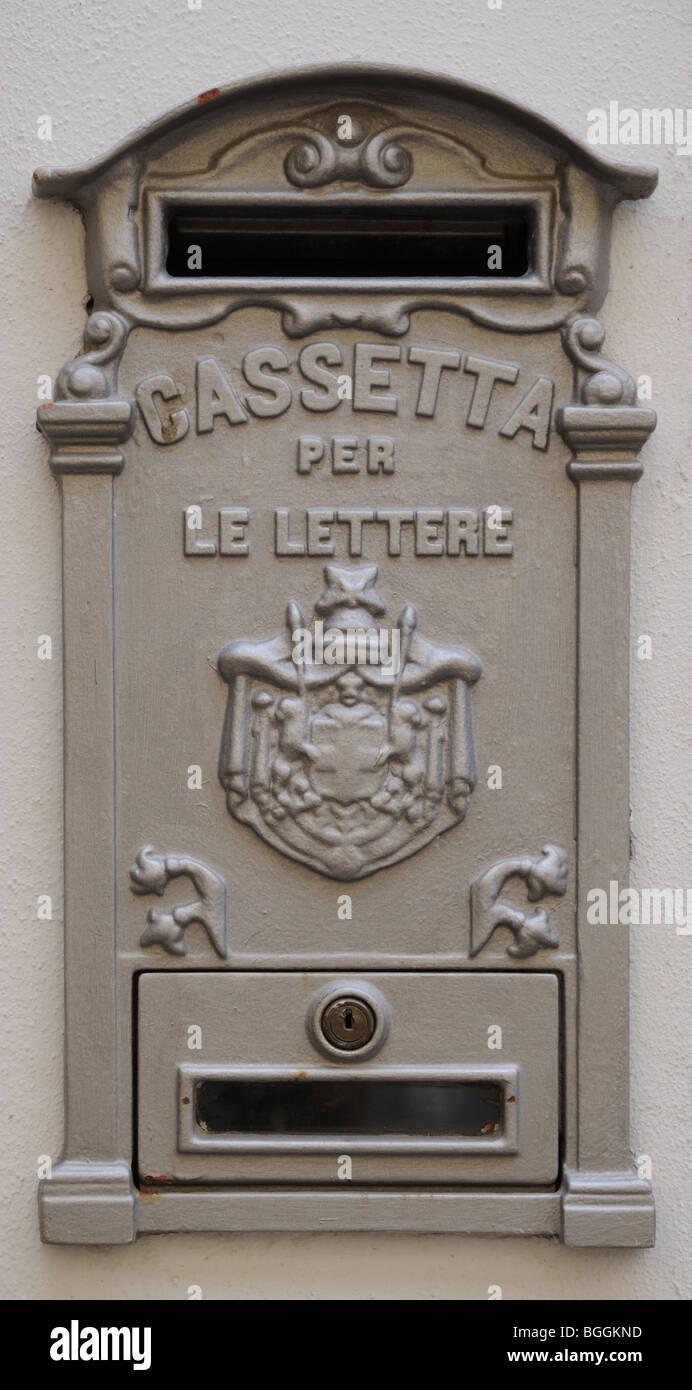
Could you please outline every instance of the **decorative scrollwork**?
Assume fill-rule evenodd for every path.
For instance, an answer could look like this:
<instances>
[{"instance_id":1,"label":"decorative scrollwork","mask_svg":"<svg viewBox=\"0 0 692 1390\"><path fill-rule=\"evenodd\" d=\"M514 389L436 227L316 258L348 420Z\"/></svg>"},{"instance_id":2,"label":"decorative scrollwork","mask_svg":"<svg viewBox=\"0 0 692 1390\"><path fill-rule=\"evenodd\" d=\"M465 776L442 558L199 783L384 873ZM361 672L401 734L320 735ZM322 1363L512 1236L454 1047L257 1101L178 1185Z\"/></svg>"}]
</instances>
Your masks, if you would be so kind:
<instances>
[{"instance_id":1,"label":"decorative scrollwork","mask_svg":"<svg viewBox=\"0 0 692 1390\"><path fill-rule=\"evenodd\" d=\"M581 386L581 399L586 406L630 406L636 404L636 385L632 377L622 368L600 356L599 352L605 339L605 329L598 319L591 317L578 317L567 324L564 335L564 348L572 361L588 375Z\"/></svg>"},{"instance_id":2,"label":"decorative scrollwork","mask_svg":"<svg viewBox=\"0 0 692 1390\"><path fill-rule=\"evenodd\" d=\"M409 307L400 301L378 301L369 303L343 304L338 307L325 305L320 299L301 301L295 300L285 306L282 315L282 328L288 337L297 338L325 328L359 328L393 336L400 336L407 332L410 326Z\"/></svg>"},{"instance_id":3,"label":"decorative scrollwork","mask_svg":"<svg viewBox=\"0 0 692 1390\"><path fill-rule=\"evenodd\" d=\"M296 145L287 155L284 166L287 179L297 187L315 187L333 181L337 176L337 167L339 151L328 138L319 132L314 132L307 137L302 144Z\"/></svg>"},{"instance_id":4,"label":"decorative scrollwork","mask_svg":"<svg viewBox=\"0 0 692 1390\"><path fill-rule=\"evenodd\" d=\"M372 187L394 188L402 185L410 179L413 169L413 162L410 153L396 142L393 132L385 130L379 132L366 143L355 148L336 145L321 132L313 131L287 154L284 167L287 179L297 187L310 188L321 186L340 180L359 183Z\"/></svg>"},{"instance_id":5,"label":"decorative scrollwork","mask_svg":"<svg viewBox=\"0 0 692 1390\"><path fill-rule=\"evenodd\" d=\"M556 949L560 944L548 911L541 907L529 914L500 899L507 880L516 877L525 880L528 900L534 903L548 893L563 896L566 890L567 860L563 850L551 844L545 844L540 855L534 858L527 856L512 858L494 864L471 884L471 956L477 955L487 943L498 926L508 927L514 934L514 941L507 946L507 954L516 958L526 958L541 949Z\"/></svg>"},{"instance_id":6,"label":"decorative scrollwork","mask_svg":"<svg viewBox=\"0 0 692 1390\"><path fill-rule=\"evenodd\" d=\"M64 399L77 401L107 399L115 394L115 372L127 338L128 326L120 316L114 312L98 311L88 317L84 334L85 351L65 365L58 375L56 385L56 399Z\"/></svg>"},{"instance_id":7,"label":"decorative scrollwork","mask_svg":"<svg viewBox=\"0 0 692 1390\"><path fill-rule=\"evenodd\" d=\"M226 886L223 879L202 862L186 856L174 856L156 853L151 846L146 846L138 851L135 863L130 871L130 885L133 892L139 895L155 893L161 897L172 878L186 876L191 880L198 895L195 901L176 906L168 912L152 907L147 914L147 925L140 939L141 947L159 945L171 955L186 955L185 930L193 921L203 926L216 953L224 959L226 955Z\"/></svg>"},{"instance_id":8,"label":"decorative scrollwork","mask_svg":"<svg viewBox=\"0 0 692 1390\"><path fill-rule=\"evenodd\" d=\"M362 181L373 186L386 187L399 187L410 179L413 169L412 154L393 140L391 132L382 131L371 139L364 147L361 154L360 163Z\"/></svg>"}]
</instances>

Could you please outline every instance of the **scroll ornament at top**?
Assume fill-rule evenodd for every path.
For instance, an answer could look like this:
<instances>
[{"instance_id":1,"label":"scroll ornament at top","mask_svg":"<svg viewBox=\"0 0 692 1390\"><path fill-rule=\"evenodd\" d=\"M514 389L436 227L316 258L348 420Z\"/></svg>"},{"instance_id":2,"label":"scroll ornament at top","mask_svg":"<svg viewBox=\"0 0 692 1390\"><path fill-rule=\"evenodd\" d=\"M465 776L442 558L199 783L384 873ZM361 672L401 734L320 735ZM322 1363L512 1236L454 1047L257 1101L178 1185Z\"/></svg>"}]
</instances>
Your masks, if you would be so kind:
<instances>
[{"instance_id":1,"label":"scroll ornament at top","mask_svg":"<svg viewBox=\"0 0 692 1390\"><path fill-rule=\"evenodd\" d=\"M575 365L587 374L581 386L580 393L582 404L593 406L636 406L636 383L627 371L599 354L605 338L605 329L596 317L577 317L567 324L564 336L565 350Z\"/></svg>"},{"instance_id":2,"label":"scroll ornament at top","mask_svg":"<svg viewBox=\"0 0 692 1390\"><path fill-rule=\"evenodd\" d=\"M413 161L410 153L396 142L395 132L384 129L364 143L355 147L333 143L326 135L317 131L310 132L301 143L295 146L287 155L284 166L287 179L297 187L308 188L322 186L339 180L358 183L372 187L397 188L409 181L413 171Z\"/></svg>"},{"instance_id":3,"label":"scroll ornament at top","mask_svg":"<svg viewBox=\"0 0 692 1390\"><path fill-rule=\"evenodd\" d=\"M51 444L50 466L55 474L117 474L122 470L125 460L121 446L131 433L134 425L134 400L120 398L118 392L118 370L129 329L125 319L113 312L101 310L91 314L86 324L84 335L85 351L68 362L57 375L54 400L39 405L36 424Z\"/></svg>"},{"instance_id":4,"label":"scroll ornament at top","mask_svg":"<svg viewBox=\"0 0 692 1390\"><path fill-rule=\"evenodd\" d=\"M657 423L655 411L638 403L636 382L628 372L599 354L606 334L603 325L594 317L580 316L571 320L563 331L565 351L579 372L585 374L578 384L576 403L560 408L557 413L556 426L574 453L566 469L573 481L636 481L643 469L637 454Z\"/></svg>"},{"instance_id":5,"label":"scroll ornament at top","mask_svg":"<svg viewBox=\"0 0 692 1390\"><path fill-rule=\"evenodd\" d=\"M58 374L56 385L56 399L78 401L109 399L116 394L117 369L127 338L128 326L121 316L113 312L99 311L90 315L85 326L84 335L84 351L65 365Z\"/></svg>"}]
</instances>

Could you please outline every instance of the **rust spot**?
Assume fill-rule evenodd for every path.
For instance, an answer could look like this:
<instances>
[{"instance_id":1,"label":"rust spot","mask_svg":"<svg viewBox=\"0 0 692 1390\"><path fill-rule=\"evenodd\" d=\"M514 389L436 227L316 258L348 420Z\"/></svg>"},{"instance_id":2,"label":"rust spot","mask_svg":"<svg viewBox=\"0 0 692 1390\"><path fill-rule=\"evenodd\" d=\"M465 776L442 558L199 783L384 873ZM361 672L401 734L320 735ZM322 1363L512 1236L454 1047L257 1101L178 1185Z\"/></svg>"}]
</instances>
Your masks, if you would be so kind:
<instances>
[{"instance_id":1,"label":"rust spot","mask_svg":"<svg viewBox=\"0 0 692 1390\"><path fill-rule=\"evenodd\" d=\"M40 408L44 410L47 409L53 408L53 402L46 402L42 404Z\"/></svg>"},{"instance_id":2,"label":"rust spot","mask_svg":"<svg viewBox=\"0 0 692 1390\"><path fill-rule=\"evenodd\" d=\"M307 1070L301 1070L296 1073L296 1079L307 1079Z\"/></svg>"},{"instance_id":3,"label":"rust spot","mask_svg":"<svg viewBox=\"0 0 692 1390\"><path fill-rule=\"evenodd\" d=\"M512 1096L507 1097L507 1103L514 1103L516 1098L512 1094Z\"/></svg>"},{"instance_id":4,"label":"rust spot","mask_svg":"<svg viewBox=\"0 0 692 1390\"><path fill-rule=\"evenodd\" d=\"M166 1175L145 1175L142 1179L143 1184L171 1184L171 1179Z\"/></svg>"},{"instance_id":5,"label":"rust spot","mask_svg":"<svg viewBox=\"0 0 692 1390\"><path fill-rule=\"evenodd\" d=\"M203 104L216 98L220 94L220 89L217 87L208 90L198 95L197 100L197 104Z\"/></svg>"},{"instance_id":6,"label":"rust spot","mask_svg":"<svg viewBox=\"0 0 692 1390\"><path fill-rule=\"evenodd\" d=\"M185 1105L189 1105L190 1103L190 1097L184 1096L181 1101L181 1104Z\"/></svg>"}]
</instances>

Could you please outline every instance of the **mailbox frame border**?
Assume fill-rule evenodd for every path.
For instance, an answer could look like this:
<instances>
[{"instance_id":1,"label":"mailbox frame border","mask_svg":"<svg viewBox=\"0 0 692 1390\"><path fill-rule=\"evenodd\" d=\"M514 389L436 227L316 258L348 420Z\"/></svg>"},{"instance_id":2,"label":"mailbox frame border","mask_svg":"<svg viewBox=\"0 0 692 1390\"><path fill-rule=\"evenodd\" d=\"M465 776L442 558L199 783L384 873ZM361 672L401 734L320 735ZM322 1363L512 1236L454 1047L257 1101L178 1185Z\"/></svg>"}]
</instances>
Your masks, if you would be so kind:
<instances>
[{"instance_id":1,"label":"mailbox frame border","mask_svg":"<svg viewBox=\"0 0 692 1390\"><path fill-rule=\"evenodd\" d=\"M118 982L115 925L113 484L125 463L122 446L133 430L133 403L119 395L117 376L131 268L133 224L122 227L126 259L114 268L121 281L100 279L97 307L86 327L86 353L64 367L57 400L38 409L38 426L51 444L51 467L63 484L65 863L66 1124L64 1155L39 1187L41 1234L48 1243L127 1244L140 1232L254 1230L395 1230L561 1236L567 1245L645 1246L653 1244L652 1184L637 1174L629 1147L629 986L627 928L596 936L583 923L585 893L599 880L629 881L628 733L629 717L629 511L631 486L641 474L638 452L655 425L654 411L637 406L632 378L599 355L603 334L595 318L567 319L565 350L575 364L573 400L557 408L556 426L571 451L567 469L578 493L577 697L578 881L578 1105L576 1159L559 1191L373 1192L165 1192L148 1197L134 1190L131 1163L121 1152L118 1117ZM297 82L371 82L374 100L415 81L427 97L477 104L562 153L579 199L589 178L597 186L591 213L607 221L617 198L647 196L656 184L656 171L606 161L535 113L472 84L428 73L365 64L326 66L251 79L203 96L214 104L279 93ZM118 174L119 163L140 161L142 146L162 140L210 107L197 100L159 120L84 169L35 173L34 193L92 207L94 197L131 187L132 170ZM576 271L575 312L593 313L606 293L602 277L587 293ZM541 324L517 316L513 332L555 328L564 316ZM93 683L94 652L99 660L100 685L86 702L82 691ZM91 381L86 395L71 386L79 372ZM175 328L164 316L152 326ZM214 283L216 295L230 287Z\"/></svg>"}]
</instances>

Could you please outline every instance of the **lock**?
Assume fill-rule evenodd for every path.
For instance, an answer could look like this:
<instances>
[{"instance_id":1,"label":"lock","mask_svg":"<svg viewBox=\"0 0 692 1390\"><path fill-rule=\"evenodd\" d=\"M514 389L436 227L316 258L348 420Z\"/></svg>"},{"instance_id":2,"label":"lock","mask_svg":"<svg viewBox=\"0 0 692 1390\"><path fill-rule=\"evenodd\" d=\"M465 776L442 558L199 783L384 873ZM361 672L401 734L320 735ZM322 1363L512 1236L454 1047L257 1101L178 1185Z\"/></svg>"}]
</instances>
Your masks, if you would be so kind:
<instances>
[{"instance_id":1,"label":"lock","mask_svg":"<svg viewBox=\"0 0 692 1390\"><path fill-rule=\"evenodd\" d=\"M342 978L333 980L318 990L311 1001L306 1020L307 1032L314 1047L334 1061L361 1063L379 1051L389 1034L391 1018L390 1006L386 997L368 978Z\"/></svg>"},{"instance_id":2,"label":"lock","mask_svg":"<svg viewBox=\"0 0 692 1390\"><path fill-rule=\"evenodd\" d=\"M357 998L347 996L335 1000L324 1009L321 1017L320 1024L326 1040L333 1046L345 1052L353 1052L366 1046L373 1036L376 1026L376 1020L372 1010L366 1002Z\"/></svg>"}]
</instances>

